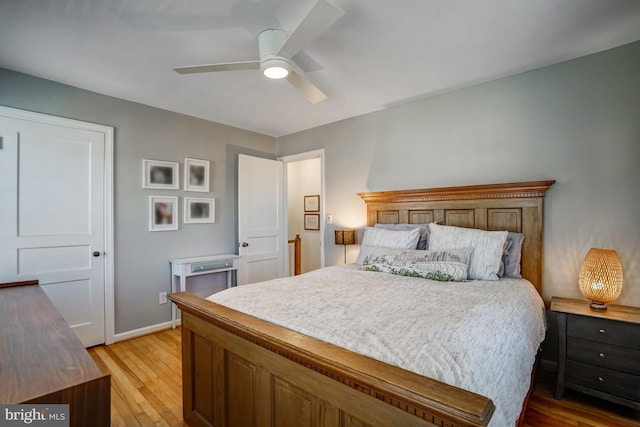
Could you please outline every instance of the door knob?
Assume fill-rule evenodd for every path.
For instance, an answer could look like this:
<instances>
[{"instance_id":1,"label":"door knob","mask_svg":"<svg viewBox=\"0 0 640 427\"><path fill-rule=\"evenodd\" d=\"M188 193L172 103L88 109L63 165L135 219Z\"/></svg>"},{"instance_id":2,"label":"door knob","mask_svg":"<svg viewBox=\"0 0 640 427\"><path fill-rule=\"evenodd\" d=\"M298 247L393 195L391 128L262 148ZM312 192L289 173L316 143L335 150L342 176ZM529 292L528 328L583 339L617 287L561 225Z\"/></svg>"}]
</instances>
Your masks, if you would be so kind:
<instances>
[{"instance_id":1,"label":"door knob","mask_svg":"<svg viewBox=\"0 0 640 427\"><path fill-rule=\"evenodd\" d=\"M101 253L99 251L95 251L91 254L95 257L99 257Z\"/></svg>"},{"instance_id":2,"label":"door knob","mask_svg":"<svg viewBox=\"0 0 640 427\"><path fill-rule=\"evenodd\" d=\"M242 247L247 247L250 245L246 242L242 242Z\"/></svg>"}]
</instances>

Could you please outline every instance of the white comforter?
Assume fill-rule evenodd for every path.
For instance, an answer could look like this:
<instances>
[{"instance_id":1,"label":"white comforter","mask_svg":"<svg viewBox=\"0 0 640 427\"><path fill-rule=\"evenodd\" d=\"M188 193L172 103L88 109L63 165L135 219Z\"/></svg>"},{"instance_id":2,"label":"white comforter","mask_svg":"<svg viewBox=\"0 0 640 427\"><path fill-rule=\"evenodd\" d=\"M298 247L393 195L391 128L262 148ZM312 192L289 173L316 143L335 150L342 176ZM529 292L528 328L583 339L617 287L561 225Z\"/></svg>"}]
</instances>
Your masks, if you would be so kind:
<instances>
[{"instance_id":1,"label":"white comforter","mask_svg":"<svg viewBox=\"0 0 640 427\"><path fill-rule=\"evenodd\" d=\"M232 288L209 296L209 300L388 363L491 398L496 406L490 427L514 426L530 383L530 374L537 350L545 335L544 308L542 300L528 280L504 279L498 281L442 282L358 270L353 268L329 267L298 276Z\"/></svg>"}]
</instances>

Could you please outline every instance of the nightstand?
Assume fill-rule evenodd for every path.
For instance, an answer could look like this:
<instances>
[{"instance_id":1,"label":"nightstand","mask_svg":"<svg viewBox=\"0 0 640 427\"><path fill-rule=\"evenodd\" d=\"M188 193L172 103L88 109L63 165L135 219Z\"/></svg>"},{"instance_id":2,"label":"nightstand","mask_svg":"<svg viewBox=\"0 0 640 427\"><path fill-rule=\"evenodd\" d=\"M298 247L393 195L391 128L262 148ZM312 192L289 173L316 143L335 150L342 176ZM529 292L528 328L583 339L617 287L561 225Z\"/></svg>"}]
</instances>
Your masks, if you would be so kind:
<instances>
[{"instance_id":1,"label":"nightstand","mask_svg":"<svg viewBox=\"0 0 640 427\"><path fill-rule=\"evenodd\" d=\"M559 344L559 355L555 398L560 399L566 387L636 409L640 409L640 308L617 305L609 305L607 310L601 311L590 309L588 301L553 297L551 304L551 310L557 313Z\"/></svg>"}]
</instances>

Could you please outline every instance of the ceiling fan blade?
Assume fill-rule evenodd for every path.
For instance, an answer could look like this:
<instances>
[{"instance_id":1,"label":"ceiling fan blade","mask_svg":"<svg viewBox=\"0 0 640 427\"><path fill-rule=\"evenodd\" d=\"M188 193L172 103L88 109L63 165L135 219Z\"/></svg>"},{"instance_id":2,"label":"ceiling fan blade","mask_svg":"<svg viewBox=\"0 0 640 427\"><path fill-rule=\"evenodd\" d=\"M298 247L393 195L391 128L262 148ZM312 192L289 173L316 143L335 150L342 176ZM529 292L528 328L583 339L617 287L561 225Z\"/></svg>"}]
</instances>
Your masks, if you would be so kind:
<instances>
[{"instance_id":1,"label":"ceiling fan blade","mask_svg":"<svg viewBox=\"0 0 640 427\"><path fill-rule=\"evenodd\" d=\"M319 63L304 50L302 50L293 57L291 59L301 70L307 73L309 72L318 71L324 69Z\"/></svg>"},{"instance_id":2,"label":"ceiling fan blade","mask_svg":"<svg viewBox=\"0 0 640 427\"><path fill-rule=\"evenodd\" d=\"M260 68L260 61L245 61L243 62L236 62L212 64L194 66L176 67L173 70L180 74L186 74L201 73L225 71L252 70Z\"/></svg>"},{"instance_id":3,"label":"ceiling fan blade","mask_svg":"<svg viewBox=\"0 0 640 427\"><path fill-rule=\"evenodd\" d=\"M310 103L315 104L324 101L328 97L323 92L310 82L292 70L286 78L287 80L303 94Z\"/></svg>"},{"instance_id":4,"label":"ceiling fan blade","mask_svg":"<svg viewBox=\"0 0 640 427\"><path fill-rule=\"evenodd\" d=\"M298 26L290 35L275 55L290 58L299 52L309 43L324 32L340 18L344 15L344 11L338 8L325 0L318 0L316 3Z\"/></svg>"}]
</instances>

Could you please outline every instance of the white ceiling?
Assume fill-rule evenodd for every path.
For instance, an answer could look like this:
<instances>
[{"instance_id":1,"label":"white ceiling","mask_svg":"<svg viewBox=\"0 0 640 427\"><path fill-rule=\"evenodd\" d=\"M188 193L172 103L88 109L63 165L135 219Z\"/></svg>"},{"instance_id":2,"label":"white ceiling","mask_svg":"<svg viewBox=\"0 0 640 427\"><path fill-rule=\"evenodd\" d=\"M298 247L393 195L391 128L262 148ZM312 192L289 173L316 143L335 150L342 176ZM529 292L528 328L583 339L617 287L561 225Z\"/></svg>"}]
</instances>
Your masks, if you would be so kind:
<instances>
[{"instance_id":1,"label":"white ceiling","mask_svg":"<svg viewBox=\"0 0 640 427\"><path fill-rule=\"evenodd\" d=\"M0 66L101 93L277 137L470 85L560 62L640 40L640 0L330 0L347 13L335 25L305 48L307 77L330 97L325 101L312 106L288 82L268 80L257 70L189 75L175 74L172 67L220 62L258 59L256 36L262 30L276 27L292 32L316 0L0 0Z\"/></svg>"}]
</instances>

